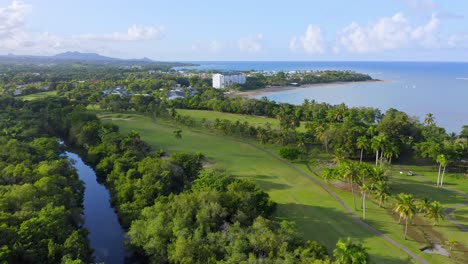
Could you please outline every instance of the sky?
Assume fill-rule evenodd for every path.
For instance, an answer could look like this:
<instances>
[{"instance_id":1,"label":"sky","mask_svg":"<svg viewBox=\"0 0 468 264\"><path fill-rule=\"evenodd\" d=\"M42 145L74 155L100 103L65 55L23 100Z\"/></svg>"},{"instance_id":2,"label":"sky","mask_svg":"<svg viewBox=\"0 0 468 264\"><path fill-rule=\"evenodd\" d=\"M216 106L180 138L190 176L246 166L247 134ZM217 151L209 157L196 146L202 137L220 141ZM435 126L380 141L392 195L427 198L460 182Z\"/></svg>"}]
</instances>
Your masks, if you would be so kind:
<instances>
[{"instance_id":1,"label":"sky","mask_svg":"<svg viewBox=\"0 0 468 264\"><path fill-rule=\"evenodd\" d=\"M137 58L148 57L155 60L176 61L224 61L228 60L245 61L468 61L468 0L462 0L295 0L282 1L250 0L224 1L163 0L0 0L0 54L51 55L67 51L93 52L119 58Z\"/></svg>"}]
</instances>

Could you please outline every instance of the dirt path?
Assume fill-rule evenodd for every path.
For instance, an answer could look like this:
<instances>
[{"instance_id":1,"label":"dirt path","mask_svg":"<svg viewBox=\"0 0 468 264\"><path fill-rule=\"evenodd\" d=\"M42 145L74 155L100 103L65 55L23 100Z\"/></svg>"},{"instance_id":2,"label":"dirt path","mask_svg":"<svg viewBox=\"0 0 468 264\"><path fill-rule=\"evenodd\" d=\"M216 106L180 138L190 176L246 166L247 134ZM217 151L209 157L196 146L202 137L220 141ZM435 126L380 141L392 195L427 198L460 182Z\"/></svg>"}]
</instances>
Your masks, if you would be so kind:
<instances>
[{"instance_id":1,"label":"dirt path","mask_svg":"<svg viewBox=\"0 0 468 264\"><path fill-rule=\"evenodd\" d=\"M463 232L468 232L468 226L466 226L455 220L450 214L458 208L461 207L468 206L468 194L465 193L448 187L441 187L443 188L464 197L466 199L465 202L457 204L453 206L446 208L443 213L447 220L448 220ZM416 175L415 176L424 181L431 184L435 184L435 182L434 182L422 175ZM406 171L403 166L404 165L399 165L401 170Z\"/></svg>"},{"instance_id":2,"label":"dirt path","mask_svg":"<svg viewBox=\"0 0 468 264\"><path fill-rule=\"evenodd\" d=\"M251 143L243 142L263 152L289 167L298 173L304 176L322 188L332 196L334 197L336 201L340 204L351 217L362 226L377 235L381 237L393 245L405 252L413 258L419 262L425 264L429 263L421 257L402 245L378 230L371 226L365 222L350 209L339 196L326 185L321 182L303 171L295 166L289 162L280 158L273 153L265 149L259 147ZM316 172L312 171L316 176L320 176Z\"/></svg>"}]
</instances>

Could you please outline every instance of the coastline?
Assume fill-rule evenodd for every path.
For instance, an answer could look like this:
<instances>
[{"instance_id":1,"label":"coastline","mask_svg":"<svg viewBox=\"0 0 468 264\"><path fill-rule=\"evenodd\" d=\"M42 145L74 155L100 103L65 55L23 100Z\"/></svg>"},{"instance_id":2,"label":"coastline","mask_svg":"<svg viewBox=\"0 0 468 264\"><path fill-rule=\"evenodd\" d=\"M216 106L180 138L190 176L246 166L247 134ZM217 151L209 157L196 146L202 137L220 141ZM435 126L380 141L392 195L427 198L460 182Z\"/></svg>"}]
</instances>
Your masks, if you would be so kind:
<instances>
[{"instance_id":1,"label":"coastline","mask_svg":"<svg viewBox=\"0 0 468 264\"><path fill-rule=\"evenodd\" d=\"M269 94L278 92L301 89L315 88L344 85L351 84L363 84L373 82L390 82L386 80L369 80L367 81L345 82L342 81L338 82L324 83L308 84L300 86L276 86L247 91L243 91L232 93L232 96L235 96L249 98L265 94Z\"/></svg>"}]
</instances>

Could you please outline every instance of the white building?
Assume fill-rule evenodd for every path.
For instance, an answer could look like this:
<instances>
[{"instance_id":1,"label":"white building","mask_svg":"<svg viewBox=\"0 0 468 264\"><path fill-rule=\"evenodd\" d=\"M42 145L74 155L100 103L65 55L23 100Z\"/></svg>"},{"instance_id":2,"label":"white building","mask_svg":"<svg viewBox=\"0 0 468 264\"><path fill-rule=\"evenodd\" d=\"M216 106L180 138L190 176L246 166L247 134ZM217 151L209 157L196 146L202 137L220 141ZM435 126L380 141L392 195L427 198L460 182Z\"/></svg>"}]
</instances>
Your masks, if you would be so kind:
<instances>
[{"instance_id":1,"label":"white building","mask_svg":"<svg viewBox=\"0 0 468 264\"><path fill-rule=\"evenodd\" d=\"M219 89L223 89L228 87L232 84L234 83L241 84L245 84L246 80L246 78L244 74L238 73L225 73L223 74L214 74L213 77L213 87Z\"/></svg>"}]
</instances>

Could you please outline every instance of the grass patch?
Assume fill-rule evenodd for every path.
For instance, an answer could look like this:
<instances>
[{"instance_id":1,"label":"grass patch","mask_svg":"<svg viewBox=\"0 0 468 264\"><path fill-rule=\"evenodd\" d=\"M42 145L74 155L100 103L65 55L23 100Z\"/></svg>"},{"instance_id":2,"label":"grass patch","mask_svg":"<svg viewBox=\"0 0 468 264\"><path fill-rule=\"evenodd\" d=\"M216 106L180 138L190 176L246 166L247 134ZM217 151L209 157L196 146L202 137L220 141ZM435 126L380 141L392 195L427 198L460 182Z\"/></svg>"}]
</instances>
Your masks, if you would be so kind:
<instances>
[{"instance_id":1,"label":"grass patch","mask_svg":"<svg viewBox=\"0 0 468 264\"><path fill-rule=\"evenodd\" d=\"M358 224L346 213L339 203L335 200L324 190L305 177L270 156L250 145L229 137L220 136L216 134L194 131L187 128L182 128L182 139L176 139L172 133L176 128L170 124L162 122L154 123L147 117L133 114L132 122L121 120L108 120L120 126L122 132L139 131L142 138L149 143L156 149L163 149L169 152L185 151L192 152L199 151L206 155L209 161L222 166L238 177L251 179L264 189L279 206L276 214L277 218L296 222L299 231L305 238L320 241L331 251L339 238L349 236L359 240L369 249L373 262L378 263L409 263L407 254L395 247ZM411 249L419 249L420 242L406 242L416 244ZM112 118L113 114L105 114L106 118ZM381 223L379 228L385 228L386 224ZM401 226L393 225L400 232ZM432 263L440 263L439 259L435 259ZM431 261L433 257L423 256ZM350 200L346 193L342 196ZM389 233L394 231L389 229Z\"/></svg>"},{"instance_id":2,"label":"grass patch","mask_svg":"<svg viewBox=\"0 0 468 264\"><path fill-rule=\"evenodd\" d=\"M225 119L234 122L238 121L242 123L247 121L251 125L257 126L257 127L261 126L262 127L269 123L273 129L279 129L280 124L278 119L259 116L246 115L220 112L205 110L197 110L181 109L177 109L177 113L184 116L189 116L195 119L197 123L201 123L203 119L214 121L216 118L221 119ZM305 132L305 122L301 122L301 125L298 129L298 131Z\"/></svg>"},{"instance_id":3,"label":"grass patch","mask_svg":"<svg viewBox=\"0 0 468 264\"><path fill-rule=\"evenodd\" d=\"M20 96L16 97L16 98L24 100L29 100L29 101L41 99L51 96L55 96L57 95L57 91L46 91L48 92L44 92L32 94Z\"/></svg>"}]
</instances>

